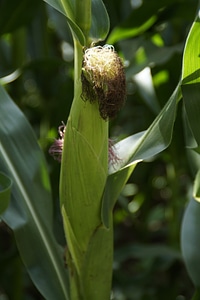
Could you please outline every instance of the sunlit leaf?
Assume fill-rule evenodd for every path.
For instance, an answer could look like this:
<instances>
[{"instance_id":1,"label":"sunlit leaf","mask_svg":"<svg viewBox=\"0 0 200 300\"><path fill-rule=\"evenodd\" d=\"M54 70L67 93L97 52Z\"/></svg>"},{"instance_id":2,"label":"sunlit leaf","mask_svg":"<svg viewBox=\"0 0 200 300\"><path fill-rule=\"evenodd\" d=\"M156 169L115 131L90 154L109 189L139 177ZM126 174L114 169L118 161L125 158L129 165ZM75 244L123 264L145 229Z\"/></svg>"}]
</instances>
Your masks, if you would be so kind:
<instances>
[{"instance_id":1,"label":"sunlit leaf","mask_svg":"<svg viewBox=\"0 0 200 300\"><path fill-rule=\"evenodd\" d=\"M197 42L199 38L200 32L200 20L198 16L195 22L194 22L187 39L183 59L182 85L182 91L185 108L189 123L193 134L197 142L198 146L200 145L200 133L199 126L200 104L199 98L200 92L200 72L199 65L200 59L199 55L200 51L200 46Z\"/></svg>"},{"instance_id":2,"label":"sunlit leaf","mask_svg":"<svg viewBox=\"0 0 200 300\"><path fill-rule=\"evenodd\" d=\"M124 39L132 38L143 33L144 32L154 24L157 19L157 16L155 15L153 16L152 16L143 24L139 27L131 28L117 27L114 29L109 37L108 42L110 44L114 44L118 41Z\"/></svg>"},{"instance_id":3,"label":"sunlit leaf","mask_svg":"<svg viewBox=\"0 0 200 300\"><path fill-rule=\"evenodd\" d=\"M109 36L108 41L108 43L113 44L123 39L127 39L141 34L146 31L153 26L158 19L159 17L159 12L164 9L166 5L170 5L171 2L172 4L172 0L161 0L159 1L155 0L147 1L149 0L144 0L140 6L136 9L133 9L130 13L129 17L125 19L125 21L120 24L118 25L120 26L115 27Z\"/></svg>"},{"instance_id":4,"label":"sunlit leaf","mask_svg":"<svg viewBox=\"0 0 200 300\"><path fill-rule=\"evenodd\" d=\"M0 173L0 214L4 212L8 206L9 205L11 190L12 183L11 179L4 174L5 173Z\"/></svg>"},{"instance_id":5,"label":"sunlit leaf","mask_svg":"<svg viewBox=\"0 0 200 300\"><path fill-rule=\"evenodd\" d=\"M14 232L17 244L23 261L34 283L44 297L49 300L62 299L68 299L67 284L67 275L62 256L64 255L60 251L53 234L52 221L52 202L47 168L43 154L38 145L34 134L27 120L2 87L0 87L0 118L1 122L0 127L0 170L9 176L13 182L10 206L1 217Z\"/></svg>"}]
</instances>

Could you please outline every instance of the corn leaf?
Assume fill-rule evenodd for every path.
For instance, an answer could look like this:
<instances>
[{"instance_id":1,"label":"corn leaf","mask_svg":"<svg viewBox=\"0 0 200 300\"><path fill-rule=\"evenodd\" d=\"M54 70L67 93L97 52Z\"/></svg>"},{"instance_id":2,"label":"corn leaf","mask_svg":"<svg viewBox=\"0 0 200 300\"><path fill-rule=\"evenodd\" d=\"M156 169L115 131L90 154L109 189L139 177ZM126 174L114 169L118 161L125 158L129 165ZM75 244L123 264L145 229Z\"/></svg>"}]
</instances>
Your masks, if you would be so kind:
<instances>
[{"instance_id":1,"label":"corn leaf","mask_svg":"<svg viewBox=\"0 0 200 300\"><path fill-rule=\"evenodd\" d=\"M66 0L43 0L64 15L66 16L69 25L75 37L79 42L82 46L86 46L86 41L88 37L84 36L81 25L85 27L85 23L79 25L80 19L83 14L83 8L85 12L87 10L86 5L91 11L91 24L86 25L89 27L89 40L95 42L100 41L105 39L109 31L110 26L109 19L105 6L101 0L92 0L89 5L84 2L77 2L77 5L75 5L76 1Z\"/></svg>"},{"instance_id":2,"label":"corn leaf","mask_svg":"<svg viewBox=\"0 0 200 300\"><path fill-rule=\"evenodd\" d=\"M13 183L11 195L11 201L9 207L1 217L14 232L17 244L23 261L34 283L41 293L47 299L68 299L67 284L67 275L62 257L63 255L60 250L53 235L52 222L52 203L50 187L46 163L43 155L38 145L34 134L27 120L2 87L0 85L0 118L1 122L0 127L0 170L10 178Z\"/></svg>"},{"instance_id":3,"label":"corn leaf","mask_svg":"<svg viewBox=\"0 0 200 300\"><path fill-rule=\"evenodd\" d=\"M68 23L71 29L74 36L77 40L83 46L86 44L85 37L82 31L76 23L75 20L75 9L73 3L73 1L69 1L65 0L66 1L58 0L43 0L57 10L65 16Z\"/></svg>"},{"instance_id":4,"label":"corn leaf","mask_svg":"<svg viewBox=\"0 0 200 300\"><path fill-rule=\"evenodd\" d=\"M200 59L199 55L200 51L200 46L197 42L199 38L200 32L200 19L198 16L195 22L194 22L187 39L184 52L183 61L182 84L182 91L183 99L185 106L186 113L190 127L195 138L198 146L200 146L200 135L199 126L200 104L199 98L200 92L200 70L199 65Z\"/></svg>"},{"instance_id":5,"label":"corn leaf","mask_svg":"<svg viewBox=\"0 0 200 300\"><path fill-rule=\"evenodd\" d=\"M200 19L198 15L192 26L187 39L184 52L183 59L182 86L182 92L185 108L185 112L187 119L185 122L185 127L188 126L188 135L190 144L194 145L197 144L197 152L199 152L200 140L199 124L200 104L199 98L200 92L200 76L199 59L200 47L198 42L200 31ZM190 201L186 209L182 223L181 236L181 246L184 260L189 274L195 286L198 288L193 298L194 299L199 299L200 276L200 257L199 255L200 239L199 231L200 221L200 169L196 175L194 184L193 197ZM199 157L195 158L196 166L192 168L196 171L199 164ZM188 121L189 126L187 124Z\"/></svg>"}]
</instances>

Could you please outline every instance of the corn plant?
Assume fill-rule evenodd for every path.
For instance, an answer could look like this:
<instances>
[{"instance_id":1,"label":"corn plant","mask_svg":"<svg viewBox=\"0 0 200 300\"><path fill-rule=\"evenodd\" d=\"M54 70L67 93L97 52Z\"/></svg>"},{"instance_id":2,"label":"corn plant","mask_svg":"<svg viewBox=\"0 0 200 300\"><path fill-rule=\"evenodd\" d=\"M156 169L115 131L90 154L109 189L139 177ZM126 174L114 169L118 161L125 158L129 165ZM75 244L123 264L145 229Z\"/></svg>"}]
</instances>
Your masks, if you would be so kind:
<instances>
[{"instance_id":1,"label":"corn plant","mask_svg":"<svg viewBox=\"0 0 200 300\"><path fill-rule=\"evenodd\" d=\"M0 206L1 218L13 230L22 259L34 283L45 299L98 300L111 299L113 252L113 209L122 189L138 163L153 157L168 147L171 141L178 103L182 100L185 112L183 119L188 135L188 147L192 137L197 143L197 153L200 140L198 118L200 109L199 98L199 46L197 42L200 31L198 14L189 33L184 50L182 76L174 92L147 130L132 135L115 143L109 139L108 121L113 118L125 104L126 93L125 72L122 60L110 43L115 36L106 39L109 32L109 18L102 0L44 0L65 16L72 34L74 46L74 98L69 115L63 115L64 123L58 128L59 137L50 149L50 153L61 162L60 183L60 205L67 246L63 250L59 245L52 231L52 205L51 190L46 162L32 129L26 118L11 99L3 87L0 87L0 184ZM197 290L194 299L198 299L199 275L198 231L199 191L199 172L197 172L194 188L194 196L186 210L181 233L183 255L190 275Z\"/></svg>"}]
</instances>

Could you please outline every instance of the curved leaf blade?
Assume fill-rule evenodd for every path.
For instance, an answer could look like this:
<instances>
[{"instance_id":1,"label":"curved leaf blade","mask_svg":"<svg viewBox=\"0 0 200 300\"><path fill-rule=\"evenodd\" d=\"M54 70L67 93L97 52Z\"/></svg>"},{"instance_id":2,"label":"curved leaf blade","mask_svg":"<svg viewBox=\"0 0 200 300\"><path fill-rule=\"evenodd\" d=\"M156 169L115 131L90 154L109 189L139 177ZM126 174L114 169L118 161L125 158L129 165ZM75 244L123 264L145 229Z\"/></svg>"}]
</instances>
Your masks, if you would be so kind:
<instances>
[{"instance_id":1,"label":"curved leaf blade","mask_svg":"<svg viewBox=\"0 0 200 300\"><path fill-rule=\"evenodd\" d=\"M64 0L66 1L54 0L42 0L44 1L58 11L63 14L66 18L69 26L70 26L72 33L77 41L83 46L86 45L85 37L82 31L79 26L75 23L74 18L75 20L75 9L72 1Z\"/></svg>"},{"instance_id":2,"label":"curved leaf blade","mask_svg":"<svg viewBox=\"0 0 200 300\"><path fill-rule=\"evenodd\" d=\"M67 19L67 21L75 38L82 46L85 46L86 45L86 41L83 33L76 23L71 20L70 18L66 17Z\"/></svg>"},{"instance_id":3,"label":"curved leaf blade","mask_svg":"<svg viewBox=\"0 0 200 300\"><path fill-rule=\"evenodd\" d=\"M11 191L12 184L12 180L7 176L3 173L0 173L0 214L2 214L7 208L9 204Z\"/></svg>"},{"instance_id":4,"label":"curved leaf blade","mask_svg":"<svg viewBox=\"0 0 200 300\"><path fill-rule=\"evenodd\" d=\"M93 42L97 42L105 39L108 34L110 27L109 17L103 2L100 0L92 0L91 3L91 27L89 24L90 30L89 35L89 39ZM68 23L71 29L73 34L82 46L86 46L86 41L87 37L85 36L84 35L81 29L78 25L75 20L76 20L77 16L76 16L75 1L65 0L43 0L64 15L66 16L67 20ZM81 8L83 4L79 4Z\"/></svg>"},{"instance_id":5,"label":"curved leaf blade","mask_svg":"<svg viewBox=\"0 0 200 300\"><path fill-rule=\"evenodd\" d=\"M75 10L74 1L66 0L42 0L44 1L51 6L57 10L64 15L69 17L73 19L74 21L75 14Z\"/></svg>"},{"instance_id":6,"label":"curved leaf blade","mask_svg":"<svg viewBox=\"0 0 200 300\"><path fill-rule=\"evenodd\" d=\"M109 32L110 26L110 24L109 17L103 2L101 1L103 0L92 0L91 5L91 10L92 22L89 37L94 41L92 42L97 42L103 40L105 40Z\"/></svg>"},{"instance_id":7,"label":"curved leaf blade","mask_svg":"<svg viewBox=\"0 0 200 300\"><path fill-rule=\"evenodd\" d=\"M0 128L0 169L12 179L13 183L10 206L1 217L14 232L17 244L23 261L34 283L46 299L68 299L67 284L67 274L64 265L63 259L53 234L52 225L52 205L49 180L45 160L43 155L38 145L33 132L29 124L24 116L18 108L12 101L4 89L0 85L0 117L1 121Z\"/></svg>"},{"instance_id":8,"label":"curved leaf blade","mask_svg":"<svg viewBox=\"0 0 200 300\"><path fill-rule=\"evenodd\" d=\"M200 143L199 118L200 112L200 103L199 99L200 91L200 70L199 65L200 59L199 55L200 51L200 46L197 42L199 38L200 30L200 20L199 15L193 24L187 39L184 52L183 59L182 85L182 89L183 99L185 106L186 112L191 129L199 147Z\"/></svg>"}]
</instances>

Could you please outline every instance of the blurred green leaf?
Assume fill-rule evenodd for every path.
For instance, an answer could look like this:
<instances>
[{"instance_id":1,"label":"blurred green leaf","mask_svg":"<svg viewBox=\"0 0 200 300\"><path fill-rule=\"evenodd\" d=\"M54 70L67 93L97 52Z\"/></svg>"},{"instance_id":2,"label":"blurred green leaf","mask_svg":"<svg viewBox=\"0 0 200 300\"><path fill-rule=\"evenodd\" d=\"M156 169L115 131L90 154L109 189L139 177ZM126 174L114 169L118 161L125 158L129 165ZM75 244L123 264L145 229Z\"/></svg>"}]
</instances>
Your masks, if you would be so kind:
<instances>
[{"instance_id":1,"label":"blurred green leaf","mask_svg":"<svg viewBox=\"0 0 200 300\"><path fill-rule=\"evenodd\" d=\"M134 258L143 259L151 259L157 257L165 257L172 261L177 260L182 260L182 258L181 253L175 250L161 244L152 245L136 244L131 244L129 245L120 247L115 253L115 257L118 262L122 262L126 260L127 259Z\"/></svg>"},{"instance_id":2,"label":"blurred green leaf","mask_svg":"<svg viewBox=\"0 0 200 300\"><path fill-rule=\"evenodd\" d=\"M200 257L199 253L200 245L200 236L199 232L200 224L200 203L196 201L196 200L192 198L189 203L186 209L182 223L181 234L181 247L184 260L189 274L195 286L198 287L200 286Z\"/></svg>"},{"instance_id":3,"label":"blurred green leaf","mask_svg":"<svg viewBox=\"0 0 200 300\"><path fill-rule=\"evenodd\" d=\"M140 94L142 95L145 102L152 112L157 115L158 114L160 110L160 106L158 100L156 96L155 89L153 83L151 71L149 67L146 67L140 72L134 76L134 81L136 84L138 88Z\"/></svg>"},{"instance_id":4,"label":"blurred green leaf","mask_svg":"<svg viewBox=\"0 0 200 300\"><path fill-rule=\"evenodd\" d=\"M52 202L47 168L44 157L38 145L34 134L27 120L2 87L0 87L0 117L1 121L0 128L0 169L12 179L13 183L10 206L1 217L14 232L17 244L23 261L33 281L42 294L47 299L68 299L67 284L67 275L62 257L63 256L53 235L52 221Z\"/></svg>"},{"instance_id":5,"label":"blurred green leaf","mask_svg":"<svg viewBox=\"0 0 200 300\"><path fill-rule=\"evenodd\" d=\"M199 65L200 61L200 47L198 41L200 33L200 19L198 16L195 22L194 22L187 39L184 52L183 59L182 83L182 93L186 112L191 129L194 136L197 142L198 146L200 145L200 133L199 126L200 104L199 98L200 92L200 69Z\"/></svg>"},{"instance_id":6,"label":"blurred green leaf","mask_svg":"<svg viewBox=\"0 0 200 300\"><path fill-rule=\"evenodd\" d=\"M193 300L200 300L200 288L199 288L197 289L196 289L195 293L192 299Z\"/></svg>"},{"instance_id":7,"label":"blurred green leaf","mask_svg":"<svg viewBox=\"0 0 200 300\"><path fill-rule=\"evenodd\" d=\"M0 35L4 34L5 33L11 32L22 26L29 24L32 20L37 11L38 8L41 3L41 1L37 0L33 1L29 0L24 0L16 1L8 0L4 0L0 2Z\"/></svg>"},{"instance_id":8,"label":"blurred green leaf","mask_svg":"<svg viewBox=\"0 0 200 300\"><path fill-rule=\"evenodd\" d=\"M183 44L177 44L173 46L168 47L166 46L159 47L154 44L150 41L143 41L139 44L140 48L144 50L145 56L144 60L140 62L139 63L135 61L135 58L136 52L132 50L132 48L128 46L127 42L125 41L122 42L122 47L124 55L125 53L125 58L131 61L131 65L127 67L126 71L126 75L128 78L132 78L134 74L138 74L137 73L142 71L143 69L147 67L163 65L164 64L172 58L172 56L178 53L182 53L183 48Z\"/></svg>"},{"instance_id":9,"label":"blurred green leaf","mask_svg":"<svg viewBox=\"0 0 200 300\"><path fill-rule=\"evenodd\" d=\"M143 24L139 27L131 28L123 28L123 24L122 27L116 27L111 33L109 37L107 42L110 44L115 44L115 43L124 39L132 38L136 36L141 34L147 30L154 24L157 19L157 15L153 15ZM124 26L126 26L125 24Z\"/></svg>"},{"instance_id":10,"label":"blurred green leaf","mask_svg":"<svg viewBox=\"0 0 200 300\"><path fill-rule=\"evenodd\" d=\"M0 173L0 214L2 214L7 208L9 204L11 191L12 183L11 179L4 174L5 173Z\"/></svg>"},{"instance_id":11,"label":"blurred green leaf","mask_svg":"<svg viewBox=\"0 0 200 300\"><path fill-rule=\"evenodd\" d=\"M159 17L160 12L165 6L171 4L172 0L163 0L159 1L155 0L148 1L150 0L144 0L141 6L140 6L136 9L132 10L128 18L118 26L114 28L112 32L110 34L108 39L108 43L113 44L124 39L128 39L129 38L134 37L143 33L149 29L155 24Z\"/></svg>"}]
</instances>

